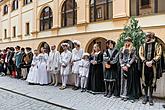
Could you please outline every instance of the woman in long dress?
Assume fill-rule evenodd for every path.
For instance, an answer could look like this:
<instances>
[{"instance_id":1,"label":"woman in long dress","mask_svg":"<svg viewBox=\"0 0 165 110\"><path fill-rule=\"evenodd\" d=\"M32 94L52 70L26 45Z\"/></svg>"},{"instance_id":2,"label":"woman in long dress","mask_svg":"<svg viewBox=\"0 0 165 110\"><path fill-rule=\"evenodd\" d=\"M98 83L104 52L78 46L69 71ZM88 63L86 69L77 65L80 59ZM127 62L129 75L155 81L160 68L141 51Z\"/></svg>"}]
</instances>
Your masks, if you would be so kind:
<instances>
[{"instance_id":1,"label":"woman in long dress","mask_svg":"<svg viewBox=\"0 0 165 110\"><path fill-rule=\"evenodd\" d=\"M48 54L46 53L44 48L42 46L41 51L42 52L38 55L39 59L38 67L39 79L39 84L41 85L45 85L49 83L49 77L47 72L47 68Z\"/></svg>"},{"instance_id":2,"label":"woman in long dress","mask_svg":"<svg viewBox=\"0 0 165 110\"><path fill-rule=\"evenodd\" d=\"M39 59L38 54L38 50L34 50L34 54L31 66L29 73L26 80L29 84L38 84L39 83L39 79L38 66Z\"/></svg>"},{"instance_id":3,"label":"woman in long dress","mask_svg":"<svg viewBox=\"0 0 165 110\"><path fill-rule=\"evenodd\" d=\"M90 66L88 79L87 88L88 92L95 94L99 93L103 93L105 90L104 80L103 67L103 56L102 52L101 52L99 47L98 44L95 44L93 47L93 52L91 53L90 60Z\"/></svg>"},{"instance_id":4,"label":"woman in long dress","mask_svg":"<svg viewBox=\"0 0 165 110\"><path fill-rule=\"evenodd\" d=\"M121 68L121 98L125 101L129 100L128 99L133 103L136 98L139 98L140 92L140 79L137 74L136 69L136 61L135 63L136 57L136 51L135 47L133 47L132 39L130 37L126 37L128 38L125 38L125 43L123 47L124 48L121 48L119 57Z\"/></svg>"}]
</instances>

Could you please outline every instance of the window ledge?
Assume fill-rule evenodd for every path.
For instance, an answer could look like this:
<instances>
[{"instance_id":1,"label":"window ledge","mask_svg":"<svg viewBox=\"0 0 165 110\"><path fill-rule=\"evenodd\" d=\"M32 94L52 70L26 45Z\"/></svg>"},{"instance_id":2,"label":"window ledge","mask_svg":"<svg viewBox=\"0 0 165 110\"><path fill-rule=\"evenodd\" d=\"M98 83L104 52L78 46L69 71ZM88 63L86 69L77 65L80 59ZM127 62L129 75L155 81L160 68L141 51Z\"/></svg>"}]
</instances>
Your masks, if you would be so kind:
<instances>
[{"instance_id":1,"label":"window ledge","mask_svg":"<svg viewBox=\"0 0 165 110\"><path fill-rule=\"evenodd\" d=\"M143 7L142 5L140 9L148 9L153 8L149 5L144 5Z\"/></svg>"},{"instance_id":2,"label":"window ledge","mask_svg":"<svg viewBox=\"0 0 165 110\"><path fill-rule=\"evenodd\" d=\"M74 24L76 25L68 26L61 26L60 29L68 28L73 27L75 27L79 24Z\"/></svg>"},{"instance_id":3,"label":"window ledge","mask_svg":"<svg viewBox=\"0 0 165 110\"><path fill-rule=\"evenodd\" d=\"M19 9L15 9L10 12L14 12L18 10Z\"/></svg>"},{"instance_id":4,"label":"window ledge","mask_svg":"<svg viewBox=\"0 0 165 110\"><path fill-rule=\"evenodd\" d=\"M23 36L30 36L30 34L26 34Z\"/></svg>"},{"instance_id":5,"label":"window ledge","mask_svg":"<svg viewBox=\"0 0 165 110\"><path fill-rule=\"evenodd\" d=\"M153 13L146 15L140 15L136 16L137 18L144 17L152 16L163 15L165 14L165 10L164 12L158 13Z\"/></svg>"},{"instance_id":6,"label":"window ledge","mask_svg":"<svg viewBox=\"0 0 165 110\"><path fill-rule=\"evenodd\" d=\"M45 32L50 31L54 28L50 28L52 29L40 30L39 33L41 32Z\"/></svg>"},{"instance_id":7,"label":"window ledge","mask_svg":"<svg viewBox=\"0 0 165 110\"><path fill-rule=\"evenodd\" d=\"M9 13L5 13L5 14L2 15L4 16L9 15L7 14Z\"/></svg>"},{"instance_id":8,"label":"window ledge","mask_svg":"<svg viewBox=\"0 0 165 110\"><path fill-rule=\"evenodd\" d=\"M4 40L10 40L11 38L9 36L8 38L4 38Z\"/></svg>"}]
</instances>

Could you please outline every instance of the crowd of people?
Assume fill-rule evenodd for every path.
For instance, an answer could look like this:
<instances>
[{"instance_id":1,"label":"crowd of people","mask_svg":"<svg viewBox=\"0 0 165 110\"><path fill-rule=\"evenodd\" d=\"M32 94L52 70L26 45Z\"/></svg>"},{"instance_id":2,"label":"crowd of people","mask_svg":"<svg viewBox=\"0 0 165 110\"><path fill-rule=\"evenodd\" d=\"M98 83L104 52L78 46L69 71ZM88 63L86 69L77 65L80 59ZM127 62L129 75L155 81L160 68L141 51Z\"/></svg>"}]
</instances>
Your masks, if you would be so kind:
<instances>
[{"instance_id":1,"label":"crowd of people","mask_svg":"<svg viewBox=\"0 0 165 110\"><path fill-rule=\"evenodd\" d=\"M158 77L158 72L159 68L157 64L160 59L162 54L162 50L161 45L157 41L153 32L147 32L145 42L138 51L133 45L133 42L130 36L124 39L124 46L120 50L116 49L116 45L115 41L110 40L106 41L107 50L102 53L98 44L94 44L92 53L85 53L81 47L81 43L77 40L73 40L74 48L71 52L69 49L70 44L66 43L61 44L63 51L62 53L56 50L56 45L51 45L51 50L48 54L43 46L40 50L34 50L34 53L32 53L32 49L30 47L22 48L20 46L12 47L7 48L1 52L0 68L0 72L4 74L9 74L13 77L25 80L31 85L37 84L42 86L45 85L52 85L56 87L59 86L59 82L63 83L58 89L63 90L67 88L68 76L69 74L73 74L74 78L74 87L71 89L76 90L81 89L81 92L88 92L94 94L103 93L105 97L109 98L113 95L119 98L124 101L131 101L132 103L137 99L142 96L142 87L144 90L144 98L142 102L145 105L148 101L151 106L154 104L152 97L153 91L156 87L156 81ZM138 69L138 62L141 61L141 69ZM138 54L140 59L137 58L137 52Z\"/></svg>"}]
</instances>

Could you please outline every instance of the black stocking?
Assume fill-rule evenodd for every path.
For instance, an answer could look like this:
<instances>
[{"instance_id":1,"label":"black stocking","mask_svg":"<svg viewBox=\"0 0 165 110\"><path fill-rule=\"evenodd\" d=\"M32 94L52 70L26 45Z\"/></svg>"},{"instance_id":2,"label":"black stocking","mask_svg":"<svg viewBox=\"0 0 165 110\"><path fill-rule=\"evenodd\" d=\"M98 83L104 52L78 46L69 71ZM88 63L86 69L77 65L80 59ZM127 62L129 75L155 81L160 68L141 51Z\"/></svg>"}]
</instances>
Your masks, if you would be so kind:
<instances>
[{"instance_id":1,"label":"black stocking","mask_svg":"<svg viewBox=\"0 0 165 110\"><path fill-rule=\"evenodd\" d=\"M111 96L114 92L114 82L112 82L114 81L110 82L109 93Z\"/></svg>"},{"instance_id":2,"label":"black stocking","mask_svg":"<svg viewBox=\"0 0 165 110\"><path fill-rule=\"evenodd\" d=\"M110 83L109 81L105 81L105 88L106 92L105 90L105 95L108 95L109 91L109 87Z\"/></svg>"},{"instance_id":3,"label":"black stocking","mask_svg":"<svg viewBox=\"0 0 165 110\"><path fill-rule=\"evenodd\" d=\"M153 89L154 88L150 86L149 89L149 100L152 100Z\"/></svg>"}]
</instances>

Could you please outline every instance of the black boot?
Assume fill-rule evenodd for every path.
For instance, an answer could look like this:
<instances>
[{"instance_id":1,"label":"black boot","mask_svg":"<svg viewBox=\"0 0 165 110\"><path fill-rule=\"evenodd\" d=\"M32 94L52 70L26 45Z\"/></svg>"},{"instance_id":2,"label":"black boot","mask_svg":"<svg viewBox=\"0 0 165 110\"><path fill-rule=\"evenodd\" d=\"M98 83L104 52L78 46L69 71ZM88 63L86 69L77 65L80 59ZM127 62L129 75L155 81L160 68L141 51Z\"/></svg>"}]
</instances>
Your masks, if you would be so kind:
<instances>
[{"instance_id":1,"label":"black boot","mask_svg":"<svg viewBox=\"0 0 165 110\"><path fill-rule=\"evenodd\" d=\"M165 108L165 105L162 105L163 108Z\"/></svg>"},{"instance_id":2,"label":"black boot","mask_svg":"<svg viewBox=\"0 0 165 110\"><path fill-rule=\"evenodd\" d=\"M150 106L153 106L154 104L152 97L153 91L153 87L150 87L149 92L149 102Z\"/></svg>"},{"instance_id":3,"label":"black boot","mask_svg":"<svg viewBox=\"0 0 165 110\"><path fill-rule=\"evenodd\" d=\"M142 102L142 104L147 104L148 100L148 87L144 87L145 96Z\"/></svg>"},{"instance_id":4,"label":"black boot","mask_svg":"<svg viewBox=\"0 0 165 110\"><path fill-rule=\"evenodd\" d=\"M109 91L108 96L107 94L107 98L110 98L112 96L114 89L114 82L110 82Z\"/></svg>"},{"instance_id":5,"label":"black boot","mask_svg":"<svg viewBox=\"0 0 165 110\"><path fill-rule=\"evenodd\" d=\"M148 100L147 96L145 96L142 102L142 104L147 104Z\"/></svg>"},{"instance_id":6,"label":"black boot","mask_svg":"<svg viewBox=\"0 0 165 110\"><path fill-rule=\"evenodd\" d=\"M105 81L105 90L104 97L108 97L107 96L109 92L109 88L108 90L109 84L109 82Z\"/></svg>"}]
</instances>

